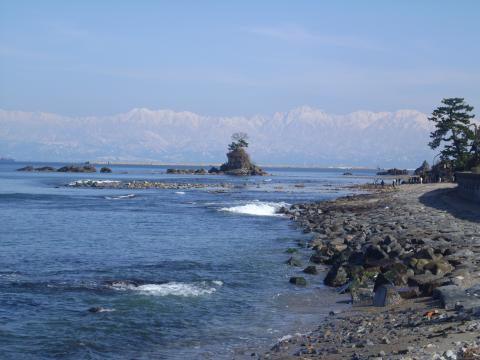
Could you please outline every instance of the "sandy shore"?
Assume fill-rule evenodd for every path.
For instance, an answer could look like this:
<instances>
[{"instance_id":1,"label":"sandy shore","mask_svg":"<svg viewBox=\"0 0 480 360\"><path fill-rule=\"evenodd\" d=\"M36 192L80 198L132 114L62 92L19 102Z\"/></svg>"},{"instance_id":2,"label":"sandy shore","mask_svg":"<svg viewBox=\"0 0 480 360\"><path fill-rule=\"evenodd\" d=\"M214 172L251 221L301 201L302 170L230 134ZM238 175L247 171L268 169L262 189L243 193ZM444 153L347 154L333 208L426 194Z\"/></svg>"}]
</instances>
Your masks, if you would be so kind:
<instances>
[{"instance_id":1,"label":"sandy shore","mask_svg":"<svg viewBox=\"0 0 480 360\"><path fill-rule=\"evenodd\" d=\"M253 357L262 359L476 359L480 357L480 207L457 198L454 184L425 184L421 185L404 185L390 191L385 190L368 195L359 195L316 204L296 205L287 212L303 229L313 234L311 266L326 264L331 266L327 282L331 286L349 285L354 306L345 312L333 314L310 334L293 337L276 344L270 351ZM387 289L384 306L372 306L378 299L379 288ZM375 274L370 279L363 274Z\"/></svg>"}]
</instances>

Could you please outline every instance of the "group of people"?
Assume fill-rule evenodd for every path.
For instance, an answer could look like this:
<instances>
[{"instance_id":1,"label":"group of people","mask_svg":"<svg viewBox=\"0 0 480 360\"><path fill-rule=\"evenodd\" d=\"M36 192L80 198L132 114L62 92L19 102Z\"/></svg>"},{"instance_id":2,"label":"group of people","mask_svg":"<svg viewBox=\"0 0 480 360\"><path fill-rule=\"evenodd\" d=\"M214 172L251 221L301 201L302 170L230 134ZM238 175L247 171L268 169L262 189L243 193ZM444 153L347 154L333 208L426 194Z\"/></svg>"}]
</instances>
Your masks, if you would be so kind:
<instances>
[{"instance_id":1,"label":"group of people","mask_svg":"<svg viewBox=\"0 0 480 360\"><path fill-rule=\"evenodd\" d=\"M399 185L408 183L409 184L423 184L424 180L422 176L412 176L411 178L410 176L406 182L405 179L400 178L392 180L392 187L394 187L399 186ZM385 185L385 181L383 178L380 183L380 184L383 188ZM377 184L377 180L379 179L376 179L374 183Z\"/></svg>"}]
</instances>

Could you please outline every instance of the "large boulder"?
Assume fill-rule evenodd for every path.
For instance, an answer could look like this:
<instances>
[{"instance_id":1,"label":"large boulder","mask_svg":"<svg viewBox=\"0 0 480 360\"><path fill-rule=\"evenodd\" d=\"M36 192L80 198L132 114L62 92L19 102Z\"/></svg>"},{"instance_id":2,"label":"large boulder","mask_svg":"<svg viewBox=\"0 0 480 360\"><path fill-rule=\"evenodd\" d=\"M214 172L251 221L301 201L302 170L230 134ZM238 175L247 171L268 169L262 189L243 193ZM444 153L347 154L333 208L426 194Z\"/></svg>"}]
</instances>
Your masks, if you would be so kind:
<instances>
[{"instance_id":1,"label":"large boulder","mask_svg":"<svg viewBox=\"0 0 480 360\"><path fill-rule=\"evenodd\" d=\"M348 274L344 267L342 266L333 266L329 271L326 276L324 280L325 285L333 287L339 287L346 284L348 280Z\"/></svg>"},{"instance_id":2,"label":"large boulder","mask_svg":"<svg viewBox=\"0 0 480 360\"><path fill-rule=\"evenodd\" d=\"M239 147L227 153L228 162L222 164L219 170L224 173L230 175L244 176L255 175L267 175L261 168L257 166L252 163L248 154L243 147Z\"/></svg>"}]
</instances>

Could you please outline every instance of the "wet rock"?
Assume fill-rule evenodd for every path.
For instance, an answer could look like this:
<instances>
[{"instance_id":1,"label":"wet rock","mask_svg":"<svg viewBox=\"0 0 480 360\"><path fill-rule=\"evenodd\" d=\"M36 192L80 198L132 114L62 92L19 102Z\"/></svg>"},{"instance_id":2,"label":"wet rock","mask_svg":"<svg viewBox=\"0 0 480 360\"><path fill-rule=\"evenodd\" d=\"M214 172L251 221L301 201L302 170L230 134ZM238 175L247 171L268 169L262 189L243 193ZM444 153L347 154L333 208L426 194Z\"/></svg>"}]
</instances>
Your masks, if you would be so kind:
<instances>
[{"instance_id":1,"label":"wet rock","mask_svg":"<svg viewBox=\"0 0 480 360\"><path fill-rule=\"evenodd\" d=\"M294 257L290 257L286 262L286 264L291 265L289 266L301 267L302 265L301 261L298 259Z\"/></svg>"},{"instance_id":2,"label":"wet rock","mask_svg":"<svg viewBox=\"0 0 480 360\"><path fill-rule=\"evenodd\" d=\"M291 277L289 281L292 284L299 286L306 286L307 284L307 282L305 278L304 277L294 276L296 277Z\"/></svg>"},{"instance_id":3,"label":"wet rock","mask_svg":"<svg viewBox=\"0 0 480 360\"><path fill-rule=\"evenodd\" d=\"M348 276L347 272L343 266L333 266L329 271L326 276L324 280L325 285L334 287L338 287L343 285L347 283L348 277Z\"/></svg>"},{"instance_id":4,"label":"wet rock","mask_svg":"<svg viewBox=\"0 0 480 360\"><path fill-rule=\"evenodd\" d=\"M100 170L101 173L111 173L112 171L110 168L106 167L102 167Z\"/></svg>"},{"instance_id":5,"label":"wet rock","mask_svg":"<svg viewBox=\"0 0 480 360\"><path fill-rule=\"evenodd\" d=\"M305 273L314 275L318 274L318 271L316 266L312 265L308 266L302 271Z\"/></svg>"}]
</instances>

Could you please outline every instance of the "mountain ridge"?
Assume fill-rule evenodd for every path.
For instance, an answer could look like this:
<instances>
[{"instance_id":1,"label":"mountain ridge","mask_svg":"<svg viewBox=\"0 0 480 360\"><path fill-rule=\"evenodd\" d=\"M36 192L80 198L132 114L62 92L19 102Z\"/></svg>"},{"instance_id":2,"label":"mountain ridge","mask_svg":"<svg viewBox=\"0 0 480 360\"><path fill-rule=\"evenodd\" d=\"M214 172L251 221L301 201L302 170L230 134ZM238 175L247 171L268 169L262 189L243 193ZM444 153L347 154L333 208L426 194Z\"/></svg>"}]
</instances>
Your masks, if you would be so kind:
<instances>
[{"instance_id":1,"label":"mountain ridge","mask_svg":"<svg viewBox=\"0 0 480 360\"><path fill-rule=\"evenodd\" d=\"M50 161L110 160L115 161L206 162L222 163L225 158L225 151L232 133L240 131L250 134L250 153L257 163L330 166L337 165L383 167L393 166L414 167L426 159L431 159L433 152L428 148L429 134L433 127L427 115L416 110L406 109L389 112L378 112L362 110L343 115L327 113L323 110L302 105L287 112L277 112L271 115L237 116L207 116L188 111L177 111L169 109L159 109L135 108L123 113L104 116L85 116L81 117L63 116L55 113L0 110L0 154L17 158Z\"/></svg>"}]
</instances>

